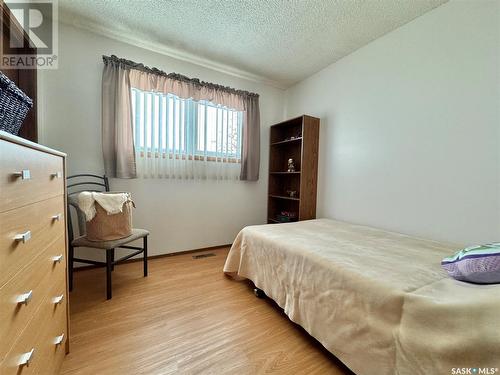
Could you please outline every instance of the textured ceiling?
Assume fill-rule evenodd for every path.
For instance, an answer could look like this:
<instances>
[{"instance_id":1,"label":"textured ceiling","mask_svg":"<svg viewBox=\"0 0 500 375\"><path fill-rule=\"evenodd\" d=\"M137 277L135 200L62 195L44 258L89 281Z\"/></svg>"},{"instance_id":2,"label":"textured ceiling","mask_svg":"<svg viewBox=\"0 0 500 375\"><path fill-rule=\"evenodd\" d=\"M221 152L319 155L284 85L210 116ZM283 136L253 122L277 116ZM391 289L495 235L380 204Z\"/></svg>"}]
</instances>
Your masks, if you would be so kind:
<instances>
[{"instance_id":1,"label":"textured ceiling","mask_svg":"<svg viewBox=\"0 0 500 375\"><path fill-rule=\"evenodd\" d=\"M136 44L144 44L148 48L238 75L256 79L262 78L281 87L286 87L307 77L388 32L404 24L447 1L441 0L247 0L59 0L60 20Z\"/></svg>"}]
</instances>

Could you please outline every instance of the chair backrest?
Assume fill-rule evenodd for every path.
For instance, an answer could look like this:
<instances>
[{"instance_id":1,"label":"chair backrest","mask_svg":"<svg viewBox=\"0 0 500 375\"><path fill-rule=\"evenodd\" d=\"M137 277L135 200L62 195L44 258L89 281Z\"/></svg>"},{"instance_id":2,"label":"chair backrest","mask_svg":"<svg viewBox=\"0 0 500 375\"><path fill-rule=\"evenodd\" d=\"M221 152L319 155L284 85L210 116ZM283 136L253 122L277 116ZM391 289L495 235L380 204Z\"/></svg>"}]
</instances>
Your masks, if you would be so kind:
<instances>
[{"instance_id":1,"label":"chair backrest","mask_svg":"<svg viewBox=\"0 0 500 375\"><path fill-rule=\"evenodd\" d=\"M78 174L67 177L67 204L68 232L70 244L75 237L74 234L71 212L70 207L74 208L77 216L78 228L78 235L84 235L86 231L85 216L83 212L79 209L77 201L78 194L83 191L110 192L108 176L104 175L102 176L91 174Z\"/></svg>"}]
</instances>

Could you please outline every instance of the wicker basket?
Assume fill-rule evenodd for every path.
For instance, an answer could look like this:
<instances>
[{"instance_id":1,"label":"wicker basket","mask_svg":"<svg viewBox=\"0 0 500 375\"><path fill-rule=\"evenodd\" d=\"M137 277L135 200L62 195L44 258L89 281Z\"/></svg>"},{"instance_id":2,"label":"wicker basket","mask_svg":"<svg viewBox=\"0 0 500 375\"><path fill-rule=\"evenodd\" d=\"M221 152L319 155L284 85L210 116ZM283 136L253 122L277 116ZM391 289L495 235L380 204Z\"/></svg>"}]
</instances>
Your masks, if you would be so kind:
<instances>
[{"instance_id":1,"label":"wicker basket","mask_svg":"<svg viewBox=\"0 0 500 375\"><path fill-rule=\"evenodd\" d=\"M4 130L12 134L17 135L28 112L33 106L33 101L26 95L9 79L0 71L0 130Z\"/></svg>"},{"instance_id":2,"label":"wicker basket","mask_svg":"<svg viewBox=\"0 0 500 375\"><path fill-rule=\"evenodd\" d=\"M89 241L108 241L115 240L127 237L132 234L132 208L136 206L130 198L128 201L123 204L122 212L110 215L95 201L96 215L91 221L86 222L86 236Z\"/></svg>"}]
</instances>

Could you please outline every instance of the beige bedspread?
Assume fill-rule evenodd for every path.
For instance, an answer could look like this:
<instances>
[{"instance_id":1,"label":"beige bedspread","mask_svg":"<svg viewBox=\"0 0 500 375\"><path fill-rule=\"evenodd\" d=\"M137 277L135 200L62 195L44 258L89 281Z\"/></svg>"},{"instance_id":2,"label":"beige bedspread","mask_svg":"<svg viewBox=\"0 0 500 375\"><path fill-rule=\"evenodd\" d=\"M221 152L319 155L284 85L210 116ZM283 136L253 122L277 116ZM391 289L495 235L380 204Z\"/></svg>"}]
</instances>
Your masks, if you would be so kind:
<instances>
[{"instance_id":1,"label":"beige bedspread","mask_svg":"<svg viewBox=\"0 0 500 375\"><path fill-rule=\"evenodd\" d=\"M332 220L320 219L295 223L246 227L238 234L226 261L223 272L250 279L282 308L291 320L299 324L356 373L362 375L404 374L413 375L452 374L455 368L500 368L500 285L473 285L449 279L440 266L440 260L457 249L453 246Z\"/></svg>"}]
</instances>

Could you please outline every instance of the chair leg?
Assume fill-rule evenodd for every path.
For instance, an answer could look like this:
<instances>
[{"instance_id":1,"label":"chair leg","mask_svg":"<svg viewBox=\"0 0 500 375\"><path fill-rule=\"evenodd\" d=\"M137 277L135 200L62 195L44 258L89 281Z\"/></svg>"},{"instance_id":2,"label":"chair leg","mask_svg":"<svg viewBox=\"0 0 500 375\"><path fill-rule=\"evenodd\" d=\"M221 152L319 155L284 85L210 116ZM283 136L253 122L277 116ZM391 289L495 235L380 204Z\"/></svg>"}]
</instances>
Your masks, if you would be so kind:
<instances>
[{"instance_id":1,"label":"chair leg","mask_svg":"<svg viewBox=\"0 0 500 375\"><path fill-rule=\"evenodd\" d=\"M111 261L112 263L111 270L114 271L114 267L115 255L115 249L108 250L111 252Z\"/></svg>"},{"instance_id":2,"label":"chair leg","mask_svg":"<svg viewBox=\"0 0 500 375\"><path fill-rule=\"evenodd\" d=\"M147 277L148 275L148 266L147 262L148 252L147 237L146 235L143 239L143 259L144 273L144 277Z\"/></svg>"},{"instance_id":3,"label":"chair leg","mask_svg":"<svg viewBox=\"0 0 500 375\"><path fill-rule=\"evenodd\" d=\"M74 256L74 247L70 245L69 244L68 255L68 269L69 287L69 291L72 291L73 289L73 270L74 260L73 262Z\"/></svg>"},{"instance_id":4,"label":"chair leg","mask_svg":"<svg viewBox=\"0 0 500 375\"><path fill-rule=\"evenodd\" d=\"M106 254L106 295L108 300L112 298L112 281L111 277L112 269L112 251L107 249Z\"/></svg>"}]
</instances>

